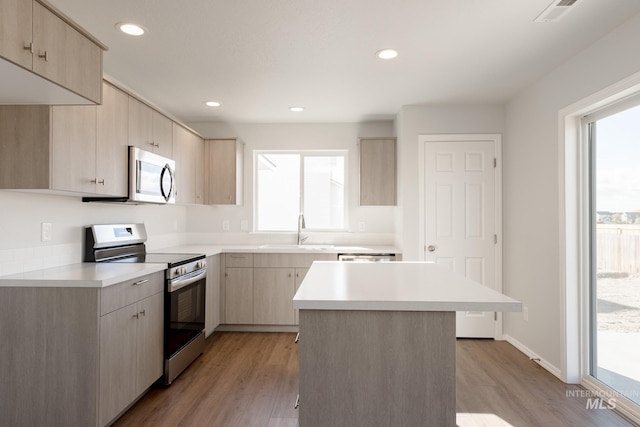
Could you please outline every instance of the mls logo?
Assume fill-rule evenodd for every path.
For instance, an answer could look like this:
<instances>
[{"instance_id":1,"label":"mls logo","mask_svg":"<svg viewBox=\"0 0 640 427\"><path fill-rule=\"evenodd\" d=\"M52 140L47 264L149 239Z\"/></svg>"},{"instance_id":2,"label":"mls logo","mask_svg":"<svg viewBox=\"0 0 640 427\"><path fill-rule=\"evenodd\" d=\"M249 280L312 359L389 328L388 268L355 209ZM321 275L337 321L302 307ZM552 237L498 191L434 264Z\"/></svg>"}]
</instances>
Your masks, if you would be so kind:
<instances>
[{"instance_id":1,"label":"mls logo","mask_svg":"<svg viewBox=\"0 0 640 427\"><path fill-rule=\"evenodd\" d=\"M591 397L593 398L588 398L586 405L586 409L615 409L616 405L616 400L613 398L604 399L602 398L595 398Z\"/></svg>"}]
</instances>

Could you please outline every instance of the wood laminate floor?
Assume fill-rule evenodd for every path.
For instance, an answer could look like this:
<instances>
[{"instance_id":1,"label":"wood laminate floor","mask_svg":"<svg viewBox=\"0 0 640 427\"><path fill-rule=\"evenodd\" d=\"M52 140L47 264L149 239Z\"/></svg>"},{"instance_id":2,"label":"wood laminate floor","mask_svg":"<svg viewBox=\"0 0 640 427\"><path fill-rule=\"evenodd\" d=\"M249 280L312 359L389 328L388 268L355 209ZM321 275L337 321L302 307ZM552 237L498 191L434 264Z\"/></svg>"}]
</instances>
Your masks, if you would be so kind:
<instances>
[{"instance_id":1,"label":"wood laminate floor","mask_svg":"<svg viewBox=\"0 0 640 427\"><path fill-rule=\"evenodd\" d=\"M294 342L295 333L238 333L224 332L215 334L208 339L205 352L167 388L154 388L123 415L114 426L147 426L276 427L297 427L297 412L294 407L298 386L297 346ZM587 397L567 397L567 390L578 390L578 386L565 384L529 359L508 343L490 340L457 340L457 420L460 427L556 426L595 427L614 427L635 425L608 409L587 409Z\"/></svg>"}]
</instances>

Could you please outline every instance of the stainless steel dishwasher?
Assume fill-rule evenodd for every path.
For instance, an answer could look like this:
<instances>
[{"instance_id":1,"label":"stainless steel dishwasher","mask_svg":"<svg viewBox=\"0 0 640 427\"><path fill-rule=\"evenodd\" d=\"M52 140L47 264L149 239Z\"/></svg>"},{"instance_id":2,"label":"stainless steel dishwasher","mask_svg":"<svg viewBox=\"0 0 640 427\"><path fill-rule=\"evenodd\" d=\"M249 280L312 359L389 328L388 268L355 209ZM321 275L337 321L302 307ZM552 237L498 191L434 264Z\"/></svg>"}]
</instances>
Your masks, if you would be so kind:
<instances>
[{"instance_id":1,"label":"stainless steel dishwasher","mask_svg":"<svg viewBox=\"0 0 640 427\"><path fill-rule=\"evenodd\" d=\"M396 261L396 254L388 253L364 254L348 253L350 254L338 254L338 260L348 262L391 262Z\"/></svg>"}]
</instances>

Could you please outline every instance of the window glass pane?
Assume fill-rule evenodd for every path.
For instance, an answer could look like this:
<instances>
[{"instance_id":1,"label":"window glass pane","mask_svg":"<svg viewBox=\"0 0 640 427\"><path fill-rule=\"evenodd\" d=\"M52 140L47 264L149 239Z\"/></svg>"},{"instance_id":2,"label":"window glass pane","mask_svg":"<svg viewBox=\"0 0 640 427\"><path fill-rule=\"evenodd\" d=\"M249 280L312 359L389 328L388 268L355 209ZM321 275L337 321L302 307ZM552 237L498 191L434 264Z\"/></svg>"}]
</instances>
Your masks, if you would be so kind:
<instances>
[{"instance_id":1,"label":"window glass pane","mask_svg":"<svg viewBox=\"0 0 640 427\"><path fill-rule=\"evenodd\" d=\"M257 208L256 229L263 231L288 231L297 229L297 219L300 212L300 154L258 154L256 166L257 177L256 182Z\"/></svg>"},{"instance_id":2,"label":"window glass pane","mask_svg":"<svg viewBox=\"0 0 640 427\"><path fill-rule=\"evenodd\" d=\"M640 106L597 120L592 135L592 174L595 187L592 191L593 221L594 236L592 240L593 268L592 296L594 300L592 317L592 375L616 391L640 404L640 365L638 357L640 353Z\"/></svg>"},{"instance_id":3,"label":"window glass pane","mask_svg":"<svg viewBox=\"0 0 640 427\"><path fill-rule=\"evenodd\" d=\"M344 219L345 181L344 156L305 156L304 161L304 212L307 229L339 229L344 228Z\"/></svg>"}]
</instances>

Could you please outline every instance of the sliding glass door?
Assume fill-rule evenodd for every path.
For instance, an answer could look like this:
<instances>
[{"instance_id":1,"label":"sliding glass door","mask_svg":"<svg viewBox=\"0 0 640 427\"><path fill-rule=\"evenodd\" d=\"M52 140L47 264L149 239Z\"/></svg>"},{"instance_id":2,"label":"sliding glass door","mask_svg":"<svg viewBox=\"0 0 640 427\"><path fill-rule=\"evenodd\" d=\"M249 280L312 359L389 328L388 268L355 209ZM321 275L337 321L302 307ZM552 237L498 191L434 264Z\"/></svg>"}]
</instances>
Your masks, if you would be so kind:
<instances>
[{"instance_id":1,"label":"sliding glass door","mask_svg":"<svg viewBox=\"0 0 640 427\"><path fill-rule=\"evenodd\" d=\"M591 375L622 396L640 404L640 106L629 106L636 103L627 103L587 116L590 151L590 187L591 261L590 306Z\"/></svg>"}]
</instances>

